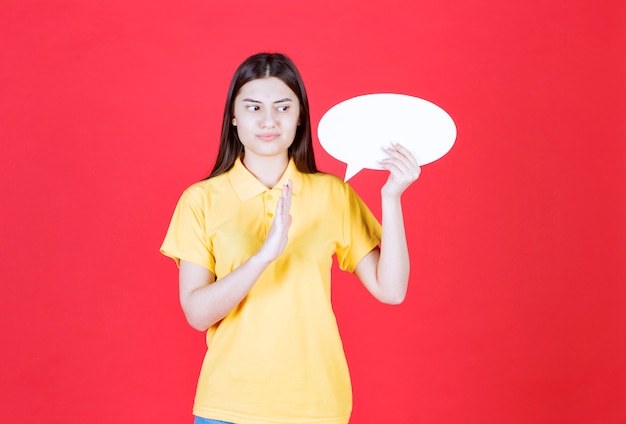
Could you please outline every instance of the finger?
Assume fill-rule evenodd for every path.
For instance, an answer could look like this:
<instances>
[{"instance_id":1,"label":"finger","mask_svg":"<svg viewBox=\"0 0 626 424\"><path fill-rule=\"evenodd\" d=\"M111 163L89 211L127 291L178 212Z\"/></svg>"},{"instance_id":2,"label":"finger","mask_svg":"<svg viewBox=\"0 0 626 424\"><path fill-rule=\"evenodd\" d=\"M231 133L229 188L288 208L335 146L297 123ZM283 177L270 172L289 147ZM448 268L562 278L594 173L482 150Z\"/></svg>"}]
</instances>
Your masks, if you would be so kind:
<instances>
[{"instance_id":1,"label":"finger","mask_svg":"<svg viewBox=\"0 0 626 424\"><path fill-rule=\"evenodd\" d=\"M386 146L385 145L384 150L388 157L382 160L389 161L397 161L406 162L407 166L411 166L411 164L410 159L397 149L398 148L394 145L395 146Z\"/></svg>"},{"instance_id":2,"label":"finger","mask_svg":"<svg viewBox=\"0 0 626 424\"><path fill-rule=\"evenodd\" d=\"M411 153L412 152L402 145L394 142L393 144L397 151L399 152L410 161L413 166L419 167L419 162L418 164L416 157Z\"/></svg>"},{"instance_id":3,"label":"finger","mask_svg":"<svg viewBox=\"0 0 626 424\"><path fill-rule=\"evenodd\" d=\"M291 206L293 185L291 180L288 180L287 184L283 186L282 194L281 195L285 200L285 214L288 215L290 211Z\"/></svg>"},{"instance_id":4,"label":"finger","mask_svg":"<svg viewBox=\"0 0 626 424\"><path fill-rule=\"evenodd\" d=\"M412 164L406 159L394 158L387 158L380 161L381 166L385 169L391 170L392 168L397 169L398 172L405 173L411 173L411 169L413 168Z\"/></svg>"},{"instance_id":5,"label":"finger","mask_svg":"<svg viewBox=\"0 0 626 424\"><path fill-rule=\"evenodd\" d=\"M388 170L393 178L399 181L415 181L419 177L421 170L419 166L413 167L408 166L405 162L399 160L389 159L380 162L383 169Z\"/></svg>"},{"instance_id":6,"label":"finger","mask_svg":"<svg viewBox=\"0 0 626 424\"><path fill-rule=\"evenodd\" d=\"M283 184L281 194L278 198L275 214L275 219L274 223L279 227L289 226L289 214L291 202L291 196L289 184Z\"/></svg>"},{"instance_id":7,"label":"finger","mask_svg":"<svg viewBox=\"0 0 626 424\"><path fill-rule=\"evenodd\" d=\"M385 151L392 157L405 161L412 167L418 167L419 165L416 159L412 153L406 148L402 145L394 141L391 146L385 147Z\"/></svg>"},{"instance_id":8,"label":"finger","mask_svg":"<svg viewBox=\"0 0 626 424\"><path fill-rule=\"evenodd\" d=\"M383 168L389 172L392 179L396 181L401 181L405 179L408 174L405 170L401 169L396 163L388 163L383 165Z\"/></svg>"},{"instance_id":9,"label":"finger","mask_svg":"<svg viewBox=\"0 0 626 424\"><path fill-rule=\"evenodd\" d=\"M281 195L278 199L275 214L275 218L273 224L277 226L281 226L284 219L284 203L285 203L284 199Z\"/></svg>"}]
</instances>

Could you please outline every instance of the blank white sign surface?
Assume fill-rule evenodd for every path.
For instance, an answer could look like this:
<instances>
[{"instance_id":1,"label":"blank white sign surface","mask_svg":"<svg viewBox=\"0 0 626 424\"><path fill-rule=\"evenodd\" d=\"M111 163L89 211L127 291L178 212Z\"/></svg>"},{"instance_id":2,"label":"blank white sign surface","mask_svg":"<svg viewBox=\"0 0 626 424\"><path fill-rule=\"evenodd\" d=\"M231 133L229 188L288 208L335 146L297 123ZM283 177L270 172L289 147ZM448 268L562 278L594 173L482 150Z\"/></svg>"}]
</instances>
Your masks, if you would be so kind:
<instances>
[{"instance_id":1,"label":"blank white sign surface","mask_svg":"<svg viewBox=\"0 0 626 424\"><path fill-rule=\"evenodd\" d=\"M450 115L437 105L421 98L401 94L379 93L355 97L335 105L324 114L318 125L318 137L323 148L333 157L347 164L345 182L362 169L382 169L378 161L386 157L383 147L395 141L406 147L416 158L420 166L430 163L444 156L452 147L456 138L456 127Z\"/></svg>"}]
</instances>

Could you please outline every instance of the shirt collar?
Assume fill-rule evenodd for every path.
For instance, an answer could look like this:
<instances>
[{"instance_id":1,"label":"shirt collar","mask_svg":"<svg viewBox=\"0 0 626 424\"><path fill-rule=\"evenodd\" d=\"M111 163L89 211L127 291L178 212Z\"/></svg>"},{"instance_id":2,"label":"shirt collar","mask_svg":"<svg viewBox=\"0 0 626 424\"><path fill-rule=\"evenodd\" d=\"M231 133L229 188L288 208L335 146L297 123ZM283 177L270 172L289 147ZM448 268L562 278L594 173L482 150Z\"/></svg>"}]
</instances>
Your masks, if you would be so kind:
<instances>
[{"instance_id":1,"label":"shirt collar","mask_svg":"<svg viewBox=\"0 0 626 424\"><path fill-rule=\"evenodd\" d=\"M242 163L241 158L237 158L232 168L228 172L230 182L241 201L246 201L271 189L260 182ZM285 171L279 181L274 188L280 189L291 178L293 188L292 192L294 196L298 196L302 185L302 174L298 171L292 158L290 158L288 165Z\"/></svg>"}]
</instances>

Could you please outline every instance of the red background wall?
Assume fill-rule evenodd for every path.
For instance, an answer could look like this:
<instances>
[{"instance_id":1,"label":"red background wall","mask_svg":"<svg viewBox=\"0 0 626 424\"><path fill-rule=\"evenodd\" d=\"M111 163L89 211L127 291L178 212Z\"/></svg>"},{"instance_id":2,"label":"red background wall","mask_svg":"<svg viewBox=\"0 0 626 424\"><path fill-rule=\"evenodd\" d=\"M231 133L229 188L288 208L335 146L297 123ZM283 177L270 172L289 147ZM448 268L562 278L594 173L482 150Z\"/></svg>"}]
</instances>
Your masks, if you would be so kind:
<instances>
[{"instance_id":1,"label":"red background wall","mask_svg":"<svg viewBox=\"0 0 626 424\"><path fill-rule=\"evenodd\" d=\"M206 175L215 157L222 109L230 76L243 57L263 49L288 53L300 67L309 90L314 124L333 105L352 96L376 92L397 92L425 98L444 108L456 121L459 138L446 157L425 167L419 181L404 196L413 267L409 297L399 308L377 304L351 275L336 272L333 297L354 381L354 423L626 423L626 186L626 5L621 1L468 0L259 2L165 1L3 1L0 5L0 155L2 296L0 422L98 423L190 423L190 408L204 346L203 335L187 327L177 301L177 268L157 252L178 196L185 187ZM377 214L384 173L365 170L350 181ZM318 161L323 170L343 176L344 165L328 156L315 141Z\"/></svg>"}]
</instances>

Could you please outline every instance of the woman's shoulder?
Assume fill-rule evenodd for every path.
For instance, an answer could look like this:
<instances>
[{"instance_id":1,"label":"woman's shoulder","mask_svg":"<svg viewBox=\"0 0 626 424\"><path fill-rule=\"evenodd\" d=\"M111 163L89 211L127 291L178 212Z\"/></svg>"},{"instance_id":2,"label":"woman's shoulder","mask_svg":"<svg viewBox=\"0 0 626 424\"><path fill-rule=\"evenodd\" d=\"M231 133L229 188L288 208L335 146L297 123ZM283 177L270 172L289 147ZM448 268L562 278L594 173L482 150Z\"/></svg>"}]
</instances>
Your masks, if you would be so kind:
<instances>
[{"instance_id":1,"label":"woman's shoulder","mask_svg":"<svg viewBox=\"0 0 626 424\"><path fill-rule=\"evenodd\" d=\"M226 175L222 174L217 176L205 179L194 183L187 187L183 192L183 196L189 197L197 200L208 197L213 193L215 193L216 189L220 187L227 182L225 181Z\"/></svg>"},{"instance_id":2,"label":"woman's shoulder","mask_svg":"<svg viewBox=\"0 0 626 424\"><path fill-rule=\"evenodd\" d=\"M338 177L332 174L321 172L316 173L302 174L304 178L310 180L311 184L318 185L323 185L333 187L342 187L347 184L345 183Z\"/></svg>"},{"instance_id":3,"label":"woman's shoulder","mask_svg":"<svg viewBox=\"0 0 626 424\"><path fill-rule=\"evenodd\" d=\"M337 185L341 185L346 184L340 178L333 174L332 174L319 171L315 173L301 174L319 183L326 184Z\"/></svg>"},{"instance_id":4,"label":"woman's shoulder","mask_svg":"<svg viewBox=\"0 0 626 424\"><path fill-rule=\"evenodd\" d=\"M342 196L351 191L351 187L340 178L332 174L321 172L313 174L305 174L305 179L309 181L309 185L314 191L325 192L329 194L341 195Z\"/></svg>"}]
</instances>

